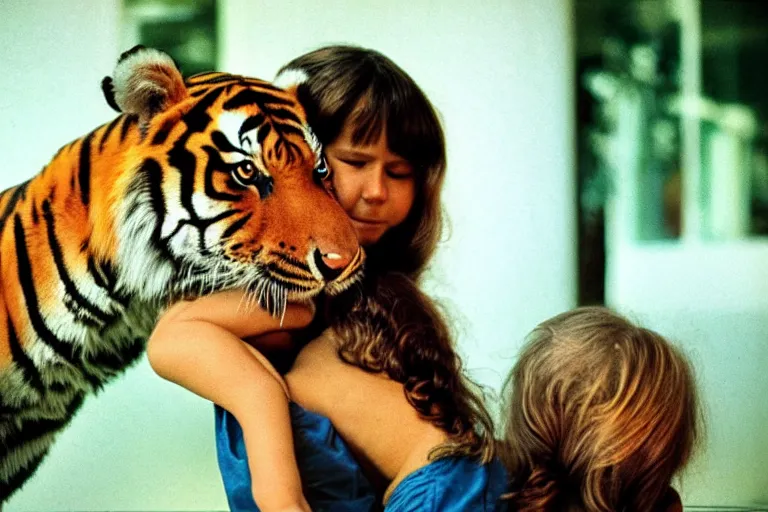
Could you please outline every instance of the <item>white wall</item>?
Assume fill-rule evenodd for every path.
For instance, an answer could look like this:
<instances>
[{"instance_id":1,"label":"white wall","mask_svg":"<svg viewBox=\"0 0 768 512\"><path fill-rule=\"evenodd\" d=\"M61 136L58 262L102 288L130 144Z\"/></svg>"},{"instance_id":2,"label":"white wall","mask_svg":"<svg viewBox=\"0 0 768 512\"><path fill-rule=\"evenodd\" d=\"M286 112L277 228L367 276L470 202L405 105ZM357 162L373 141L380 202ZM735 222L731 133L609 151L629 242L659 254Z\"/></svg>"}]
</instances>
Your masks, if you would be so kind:
<instances>
[{"instance_id":1,"label":"white wall","mask_svg":"<svg viewBox=\"0 0 768 512\"><path fill-rule=\"evenodd\" d=\"M281 64L301 53L327 43L346 42L380 49L406 69L422 86L442 114L448 135L449 171L445 197L453 234L440 252L428 289L445 300L456 317L462 349L475 376L496 388L512 362L523 335L539 320L572 306L575 294L575 247L572 138L572 51L569 0L489 0L479 4L457 0L325 1L272 2L245 0L221 0L222 70L271 78ZM208 403L160 379L143 362L86 404L34 478L3 510L223 510L227 508L215 462L212 408ZM11 185L38 171L58 147L111 117L101 98L98 81L111 70L119 51L116 0L85 0L69 3L46 0L5 0L0 21L0 137L5 168L0 185Z\"/></svg>"}]
</instances>

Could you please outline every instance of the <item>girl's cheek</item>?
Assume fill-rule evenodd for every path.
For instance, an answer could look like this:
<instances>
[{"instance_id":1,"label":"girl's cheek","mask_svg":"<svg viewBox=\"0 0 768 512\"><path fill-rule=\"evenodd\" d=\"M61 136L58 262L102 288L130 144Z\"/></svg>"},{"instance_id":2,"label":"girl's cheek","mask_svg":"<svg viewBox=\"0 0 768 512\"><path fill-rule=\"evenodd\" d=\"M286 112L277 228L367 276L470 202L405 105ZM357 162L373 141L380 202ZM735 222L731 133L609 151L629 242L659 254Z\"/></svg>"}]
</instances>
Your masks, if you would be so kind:
<instances>
[{"instance_id":1,"label":"girl's cheek","mask_svg":"<svg viewBox=\"0 0 768 512\"><path fill-rule=\"evenodd\" d=\"M326 191L338 200L333 182L333 181L332 177L331 179L327 179L323 181L323 185Z\"/></svg>"}]
</instances>

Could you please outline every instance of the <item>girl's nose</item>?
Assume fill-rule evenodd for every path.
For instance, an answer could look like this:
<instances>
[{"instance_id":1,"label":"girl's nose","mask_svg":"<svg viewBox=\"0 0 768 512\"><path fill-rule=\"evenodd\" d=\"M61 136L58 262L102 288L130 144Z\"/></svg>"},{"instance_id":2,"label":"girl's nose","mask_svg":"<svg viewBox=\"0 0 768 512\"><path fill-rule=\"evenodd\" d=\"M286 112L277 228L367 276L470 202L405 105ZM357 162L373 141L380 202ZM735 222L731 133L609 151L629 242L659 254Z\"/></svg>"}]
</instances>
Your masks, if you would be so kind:
<instances>
[{"instance_id":1,"label":"girl's nose","mask_svg":"<svg viewBox=\"0 0 768 512\"><path fill-rule=\"evenodd\" d=\"M363 188L362 195L363 199L370 202L383 202L387 200L388 193L385 173L383 169L376 169L366 177L366 181Z\"/></svg>"}]
</instances>

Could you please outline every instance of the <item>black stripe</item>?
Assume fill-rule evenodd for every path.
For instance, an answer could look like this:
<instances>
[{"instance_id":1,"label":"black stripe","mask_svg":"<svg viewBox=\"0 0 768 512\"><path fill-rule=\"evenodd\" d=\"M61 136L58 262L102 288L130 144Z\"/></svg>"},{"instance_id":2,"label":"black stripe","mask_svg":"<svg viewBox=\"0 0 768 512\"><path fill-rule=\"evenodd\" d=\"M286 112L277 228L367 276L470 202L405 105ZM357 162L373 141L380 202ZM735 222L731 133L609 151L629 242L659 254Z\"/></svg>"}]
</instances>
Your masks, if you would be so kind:
<instances>
[{"instance_id":1,"label":"black stripe","mask_svg":"<svg viewBox=\"0 0 768 512\"><path fill-rule=\"evenodd\" d=\"M29 180L11 189L13 190L12 195L7 202L3 212L0 216L0 235L3 231L8 218L15 208L20 199L23 199L26 195L26 190L30 182Z\"/></svg>"},{"instance_id":2,"label":"black stripe","mask_svg":"<svg viewBox=\"0 0 768 512\"><path fill-rule=\"evenodd\" d=\"M205 73L207 74L191 76L187 79L187 83L192 87L212 86L236 83L239 81L234 76L223 73Z\"/></svg>"},{"instance_id":3,"label":"black stripe","mask_svg":"<svg viewBox=\"0 0 768 512\"><path fill-rule=\"evenodd\" d=\"M182 139L178 139L174 144L172 149L167 153L169 165L177 169L181 175L181 190L183 195L184 190L190 190L194 189L195 172L197 161L193 153L185 147L187 136ZM188 210L190 202L185 203ZM181 200L184 201L184 196Z\"/></svg>"},{"instance_id":4,"label":"black stripe","mask_svg":"<svg viewBox=\"0 0 768 512\"><path fill-rule=\"evenodd\" d=\"M249 156L248 153L232 144L221 131L216 130L211 133L211 140L220 152L232 152L247 156Z\"/></svg>"},{"instance_id":5,"label":"black stripe","mask_svg":"<svg viewBox=\"0 0 768 512\"><path fill-rule=\"evenodd\" d=\"M181 177L181 200L182 204L192 219L198 219L192 204L192 195L194 191L195 171L197 162L194 154L185 147L192 133L204 131L212 120L207 110L216 100L223 91L220 87L209 92L188 112L184 115L183 120L189 129L175 141L172 149L168 153L168 163L180 171ZM161 175L161 167L155 162L156 168L159 197L162 200L162 194L159 186ZM158 236L162 223L162 217L156 229Z\"/></svg>"},{"instance_id":6,"label":"black stripe","mask_svg":"<svg viewBox=\"0 0 768 512\"><path fill-rule=\"evenodd\" d=\"M44 218L46 222L48 241L52 256L60 279L64 286L66 292L73 300L75 309L69 309L72 313L81 318L80 312L76 310L82 308L88 314L105 324L110 322L113 318L107 312L103 311L81 294L69 273L55 230L55 220L48 200L45 200L42 205Z\"/></svg>"},{"instance_id":7,"label":"black stripe","mask_svg":"<svg viewBox=\"0 0 768 512\"><path fill-rule=\"evenodd\" d=\"M188 172L182 172L180 179L180 200L182 205L188 213L191 219L196 220L198 217L193 205L192 198L195 191L195 175L194 170L196 166L196 159L193 154L184 149L184 152L178 155L189 161ZM177 167L179 170L184 169L184 167Z\"/></svg>"},{"instance_id":8,"label":"black stripe","mask_svg":"<svg viewBox=\"0 0 768 512\"><path fill-rule=\"evenodd\" d=\"M185 226L191 226L198 231L198 248L201 254L206 255L211 253L205 246L205 232L210 226L237 214L242 213L242 210L234 209L236 210L228 210L213 217L204 219L198 218L195 220L188 220L184 219L179 222L171 233L166 237L160 240L160 249L166 247L168 242ZM232 229L231 225L225 232ZM250 213L246 216L249 218L252 214ZM169 254L169 258L172 256Z\"/></svg>"},{"instance_id":9,"label":"black stripe","mask_svg":"<svg viewBox=\"0 0 768 512\"><path fill-rule=\"evenodd\" d=\"M153 246L161 253L163 258L175 265L177 265L167 245L161 237L162 227L166 214L166 210L162 188L162 168L156 160L152 159L146 159L142 164L138 174L145 180L149 190L150 200L151 206L155 214L156 221L152 237Z\"/></svg>"},{"instance_id":10,"label":"black stripe","mask_svg":"<svg viewBox=\"0 0 768 512\"><path fill-rule=\"evenodd\" d=\"M229 174L232 182L230 171L225 170L226 165L221 158L220 153L210 146L206 146L202 149L207 153L208 157L204 177L204 191L206 195L212 199L220 201L237 201L241 199L241 195L232 193L228 191L219 191L214 186L213 179L215 172L225 172Z\"/></svg>"},{"instance_id":11,"label":"black stripe","mask_svg":"<svg viewBox=\"0 0 768 512\"><path fill-rule=\"evenodd\" d=\"M160 145L164 143L167 139L171 131L175 124L174 120L168 118L161 126L156 132L152 139L151 144L154 145Z\"/></svg>"},{"instance_id":12,"label":"black stripe","mask_svg":"<svg viewBox=\"0 0 768 512\"><path fill-rule=\"evenodd\" d=\"M108 138L112 132L120 122L124 116L118 116L112 121L108 124L101 137L99 151L102 152L104 151L105 144Z\"/></svg>"},{"instance_id":13,"label":"black stripe","mask_svg":"<svg viewBox=\"0 0 768 512\"><path fill-rule=\"evenodd\" d=\"M107 281L110 291L114 291L117 285L117 274L111 262L109 261L97 261L98 268Z\"/></svg>"},{"instance_id":14,"label":"black stripe","mask_svg":"<svg viewBox=\"0 0 768 512\"><path fill-rule=\"evenodd\" d=\"M44 387L38 370L21 346L19 341L10 315L8 315L7 326L8 340L12 358L22 373L28 385L40 393L44 393Z\"/></svg>"},{"instance_id":15,"label":"black stripe","mask_svg":"<svg viewBox=\"0 0 768 512\"><path fill-rule=\"evenodd\" d=\"M93 266L93 271L94 275L99 274L103 279L104 287L109 293L110 298L124 307L127 307L130 301L130 297L117 291L117 277L113 267L112 263L107 260L94 260L88 264Z\"/></svg>"},{"instance_id":16,"label":"black stripe","mask_svg":"<svg viewBox=\"0 0 768 512\"><path fill-rule=\"evenodd\" d=\"M186 143L191 133L204 131L212 120L211 116L208 114L208 110L223 92L223 88L216 88L206 93L182 118L185 123L189 128L189 132L185 133L183 138Z\"/></svg>"},{"instance_id":17,"label":"black stripe","mask_svg":"<svg viewBox=\"0 0 768 512\"><path fill-rule=\"evenodd\" d=\"M239 77L244 85L250 87L254 87L264 89L271 91L275 93L285 93L285 90L278 87L271 83L257 78L249 77Z\"/></svg>"},{"instance_id":18,"label":"black stripe","mask_svg":"<svg viewBox=\"0 0 768 512\"><path fill-rule=\"evenodd\" d=\"M265 124L257 133L257 142L259 145L263 145L264 141L271 132L273 127L269 124Z\"/></svg>"},{"instance_id":19,"label":"black stripe","mask_svg":"<svg viewBox=\"0 0 768 512\"><path fill-rule=\"evenodd\" d=\"M269 116L276 119L284 122L286 121L290 121L295 123L301 125L303 124L301 119L297 116L295 111L285 108L281 107L268 110Z\"/></svg>"},{"instance_id":20,"label":"black stripe","mask_svg":"<svg viewBox=\"0 0 768 512\"><path fill-rule=\"evenodd\" d=\"M275 92L283 92L285 91L264 80L257 78L218 72L209 72L191 76L187 79L188 85L192 87L198 87L208 85L235 84L245 87L259 88Z\"/></svg>"},{"instance_id":21,"label":"black stripe","mask_svg":"<svg viewBox=\"0 0 768 512\"><path fill-rule=\"evenodd\" d=\"M165 218L166 212L164 200L164 196L162 190L162 169L159 163L153 159L149 158L144 160L138 174L146 178L149 186L150 198L152 208L155 213L157 220L155 228L156 237L159 241L159 234Z\"/></svg>"},{"instance_id":22,"label":"black stripe","mask_svg":"<svg viewBox=\"0 0 768 512\"><path fill-rule=\"evenodd\" d=\"M216 71L201 71L203 72L196 73L190 76L186 79L190 81L200 80L210 76L219 76L227 73Z\"/></svg>"},{"instance_id":23,"label":"black stripe","mask_svg":"<svg viewBox=\"0 0 768 512\"><path fill-rule=\"evenodd\" d=\"M120 143L124 142L130 129L138 120L138 116L134 114L131 114L123 116L123 122L121 127L120 138Z\"/></svg>"},{"instance_id":24,"label":"black stripe","mask_svg":"<svg viewBox=\"0 0 768 512\"><path fill-rule=\"evenodd\" d=\"M79 348L70 342L60 340L48 328L41 315L36 291L32 275L31 265L26 244L25 234L20 217L16 214L14 220L14 229L17 259L17 269L20 283L24 297L28 316L31 324L38 337L55 352L76 368L81 369L81 352Z\"/></svg>"},{"instance_id":25,"label":"black stripe","mask_svg":"<svg viewBox=\"0 0 768 512\"><path fill-rule=\"evenodd\" d=\"M293 134L298 136L302 138L304 134L302 130L294 126L289 124L279 123L275 123L275 129L284 136L288 134Z\"/></svg>"},{"instance_id":26,"label":"black stripe","mask_svg":"<svg viewBox=\"0 0 768 512\"><path fill-rule=\"evenodd\" d=\"M130 296L120 292L117 288L117 276L111 261L102 261L97 263L99 268L107 280L108 288L110 292L110 297L117 301L122 305L127 307L130 302Z\"/></svg>"},{"instance_id":27,"label":"black stripe","mask_svg":"<svg viewBox=\"0 0 768 512\"><path fill-rule=\"evenodd\" d=\"M106 278L102 273L96 263L92 255L88 255L87 264L87 268L92 278L96 285L105 290L109 291L108 284Z\"/></svg>"},{"instance_id":28,"label":"black stripe","mask_svg":"<svg viewBox=\"0 0 768 512\"><path fill-rule=\"evenodd\" d=\"M258 105L264 112L268 114L270 109L263 106L266 104L289 105L295 104L292 100L279 97L270 92L251 89L244 89L225 102L223 106L224 110L232 110L249 105Z\"/></svg>"},{"instance_id":29,"label":"black stripe","mask_svg":"<svg viewBox=\"0 0 768 512\"><path fill-rule=\"evenodd\" d=\"M91 161L91 145L92 133L82 139L79 158L78 181L80 189L81 202L87 207L89 205L90 197L90 183Z\"/></svg>"},{"instance_id":30,"label":"black stripe","mask_svg":"<svg viewBox=\"0 0 768 512\"><path fill-rule=\"evenodd\" d=\"M265 118L263 114L257 114L247 118L240 127L238 135L242 139L243 134L251 130L260 126L265 122Z\"/></svg>"},{"instance_id":31,"label":"black stripe","mask_svg":"<svg viewBox=\"0 0 768 512\"><path fill-rule=\"evenodd\" d=\"M290 269L283 268L279 266L275 263L271 263L265 266L272 275L282 277L287 280L295 280L307 282L312 283L306 286L307 288L311 288L314 283L314 278L309 278L305 275L294 274ZM289 284L297 286L301 286L292 282Z\"/></svg>"},{"instance_id":32,"label":"black stripe","mask_svg":"<svg viewBox=\"0 0 768 512\"><path fill-rule=\"evenodd\" d=\"M18 406L16 405L12 405L0 402L0 422L4 421L11 417L17 417L21 411L27 407L27 406L23 404Z\"/></svg>"},{"instance_id":33,"label":"black stripe","mask_svg":"<svg viewBox=\"0 0 768 512\"><path fill-rule=\"evenodd\" d=\"M286 140L285 144L289 153L288 158L289 163L294 162L294 155L296 160L301 160L302 151L299 145L292 142Z\"/></svg>"},{"instance_id":34,"label":"black stripe","mask_svg":"<svg viewBox=\"0 0 768 512\"><path fill-rule=\"evenodd\" d=\"M254 214L251 212L231 224L223 233L221 237L223 240L229 237L244 226L252 216Z\"/></svg>"},{"instance_id":35,"label":"black stripe","mask_svg":"<svg viewBox=\"0 0 768 512\"><path fill-rule=\"evenodd\" d=\"M242 213L242 210L236 209L228 210L217 215L213 217L205 219L198 219L199 226L203 229L207 229L208 227L239 213Z\"/></svg>"},{"instance_id":36,"label":"black stripe","mask_svg":"<svg viewBox=\"0 0 768 512\"><path fill-rule=\"evenodd\" d=\"M199 235L198 240L198 249L201 255L210 255L210 251L206 248L205 241L206 240L205 233L210 226L228 218L241 212L241 210L228 210L211 218L205 219L199 219L196 224L198 228Z\"/></svg>"},{"instance_id":37,"label":"black stripe","mask_svg":"<svg viewBox=\"0 0 768 512\"><path fill-rule=\"evenodd\" d=\"M270 255L278 258L289 265L294 266L306 272L311 274L311 270L309 266L305 263L295 258L293 258L283 253L275 251L271 251Z\"/></svg>"}]
</instances>

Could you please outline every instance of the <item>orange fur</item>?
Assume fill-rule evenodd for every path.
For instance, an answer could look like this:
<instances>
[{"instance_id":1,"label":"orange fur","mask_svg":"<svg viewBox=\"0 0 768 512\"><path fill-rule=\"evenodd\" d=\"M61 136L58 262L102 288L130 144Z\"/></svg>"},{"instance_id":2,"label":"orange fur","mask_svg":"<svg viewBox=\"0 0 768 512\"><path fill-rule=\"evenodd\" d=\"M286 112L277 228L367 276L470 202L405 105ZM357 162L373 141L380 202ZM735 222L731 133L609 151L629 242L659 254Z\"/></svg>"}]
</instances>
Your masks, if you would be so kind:
<instances>
[{"instance_id":1,"label":"orange fur","mask_svg":"<svg viewBox=\"0 0 768 512\"><path fill-rule=\"evenodd\" d=\"M323 157L295 95L256 79L218 73L201 75L184 82L177 69L160 54L139 49L126 52L118 63L113 81L107 80L104 89L110 104L118 104L110 95L116 88L132 110L62 148L45 169L25 184L0 195L0 387L0 443L8 453L0 455L0 504L34 472L58 432L65 427L88 393L98 389L137 359L161 309L174 301L232 288L246 288L252 300L279 316L288 300L308 300L324 290L337 294L359 278L364 257L349 219L321 182ZM345 264L331 268L325 261L340 261Z\"/></svg>"}]
</instances>

